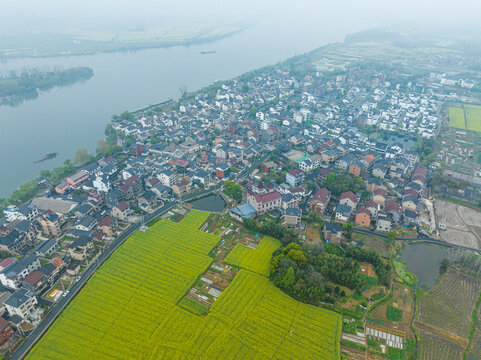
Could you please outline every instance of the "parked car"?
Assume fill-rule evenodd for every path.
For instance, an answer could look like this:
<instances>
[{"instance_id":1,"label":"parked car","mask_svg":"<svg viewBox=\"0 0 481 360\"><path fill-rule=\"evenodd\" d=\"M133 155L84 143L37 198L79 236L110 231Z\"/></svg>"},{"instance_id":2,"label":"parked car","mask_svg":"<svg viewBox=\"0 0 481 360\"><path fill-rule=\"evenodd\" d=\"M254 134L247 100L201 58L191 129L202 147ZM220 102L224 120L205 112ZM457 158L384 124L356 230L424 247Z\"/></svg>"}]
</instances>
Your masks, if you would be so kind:
<instances>
[{"instance_id":1,"label":"parked car","mask_svg":"<svg viewBox=\"0 0 481 360\"><path fill-rule=\"evenodd\" d=\"M69 290L65 291L62 295L64 297L65 297L69 294Z\"/></svg>"}]
</instances>

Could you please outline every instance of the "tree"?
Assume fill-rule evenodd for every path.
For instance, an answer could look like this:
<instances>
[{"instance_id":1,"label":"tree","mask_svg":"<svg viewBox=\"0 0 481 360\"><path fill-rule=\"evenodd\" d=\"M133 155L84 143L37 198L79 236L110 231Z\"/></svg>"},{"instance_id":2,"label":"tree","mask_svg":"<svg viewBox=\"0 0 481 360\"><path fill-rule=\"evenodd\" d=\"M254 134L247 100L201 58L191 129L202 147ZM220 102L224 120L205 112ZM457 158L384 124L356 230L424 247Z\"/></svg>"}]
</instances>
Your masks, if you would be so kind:
<instances>
[{"instance_id":1,"label":"tree","mask_svg":"<svg viewBox=\"0 0 481 360\"><path fill-rule=\"evenodd\" d=\"M90 156L88 152L85 148L81 148L77 150L74 157L74 163L80 166L81 165L85 164L90 158Z\"/></svg>"},{"instance_id":2,"label":"tree","mask_svg":"<svg viewBox=\"0 0 481 360\"><path fill-rule=\"evenodd\" d=\"M128 111L124 111L124 112L120 114L119 119L122 121L128 121L132 122L135 121L135 118L133 114Z\"/></svg>"},{"instance_id":3,"label":"tree","mask_svg":"<svg viewBox=\"0 0 481 360\"><path fill-rule=\"evenodd\" d=\"M283 279L282 284L283 286L287 288L292 286L295 282L295 276L293 267L289 267Z\"/></svg>"},{"instance_id":4,"label":"tree","mask_svg":"<svg viewBox=\"0 0 481 360\"><path fill-rule=\"evenodd\" d=\"M241 201L242 199L242 188L239 184L235 184L234 182L230 180L226 180L224 184L225 192L232 197L237 201Z\"/></svg>"},{"instance_id":5,"label":"tree","mask_svg":"<svg viewBox=\"0 0 481 360\"><path fill-rule=\"evenodd\" d=\"M52 176L52 172L49 170L45 169L40 171L40 177L44 178L48 180Z\"/></svg>"},{"instance_id":6,"label":"tree","mask_svg":"<svg viewBox=\"0 0 481 360\"><path fill-rule=\"evenodd\" d=\"M96 151L97 154L105 154L105 153L107 149L107 145L105 140L101 140L97 142Z\"/></svg>"}]
</instances>

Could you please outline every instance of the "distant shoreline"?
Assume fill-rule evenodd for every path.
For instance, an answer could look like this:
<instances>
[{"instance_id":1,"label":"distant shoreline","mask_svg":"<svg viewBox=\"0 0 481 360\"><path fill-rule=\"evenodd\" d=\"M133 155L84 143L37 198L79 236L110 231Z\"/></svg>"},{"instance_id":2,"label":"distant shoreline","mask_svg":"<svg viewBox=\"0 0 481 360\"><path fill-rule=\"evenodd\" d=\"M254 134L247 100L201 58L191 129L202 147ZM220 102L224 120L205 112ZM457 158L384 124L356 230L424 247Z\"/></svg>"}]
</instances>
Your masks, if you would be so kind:
<instances>
[{"instance_id":1,"label":"distant shoreline","mask_svg":"<svg viewBox=\"0 0 481 360\"><path fill-rule=\"evenodd\" d=\"M111 48L106 48L102 49L102 46L113 44L110 42L98 42L99 48L95 50L81 49L77 51L58 51L50 53L40 54L36 55L24 53L8 55L11 50L0 50L0 62L8 62L8 60L29 58L28 59L52 58L59 57L83 56L94 55L104 53L115 53L134 52L142 50L165 48L180 46L186 47L195 46L220 40L237 34L249 28L250 24L222 34L209 36L202 38L198 36L174 42L150 42L132 41L134 42L121 41L117 43L112 43L117 47ZM27 49L31 52L35 52L39 49L29 48ZM24 50L24 48L18 50Z\"/></svg>"}]
</instances>

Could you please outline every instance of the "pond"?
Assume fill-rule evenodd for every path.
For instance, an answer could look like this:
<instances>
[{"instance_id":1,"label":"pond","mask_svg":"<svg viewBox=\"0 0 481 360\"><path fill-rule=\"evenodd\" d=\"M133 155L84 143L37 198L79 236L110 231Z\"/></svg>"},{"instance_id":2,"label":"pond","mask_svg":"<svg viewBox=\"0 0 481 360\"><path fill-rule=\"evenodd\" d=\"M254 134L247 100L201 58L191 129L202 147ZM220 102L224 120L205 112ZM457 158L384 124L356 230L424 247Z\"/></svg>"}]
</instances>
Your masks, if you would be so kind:
<instances>
[{"instance_id":1,"label":"pond","mask_svg":"<svg viewBox=\"0 0 481 360\"><path fill-rule=\"evenodd\" d=\"M223 212L226 206L226 202L224 200L220 195L216 194L211 194L207 196L190 202L194 209L205 211L214 212L219 212L217 213Z\"/></svg>"},{"instance_id":2,"label":"pond","mask_svg":"<svg viewBox=\"0 0 481 360\"><path fill-rule=\"evenodd\" d=\"M439 270L442 260L449 257L449 255L447 250L439 246L431 244L420 243L416 244L411 244L406 246L402 251L400 255L400 260L406 264L406 270L417 277L417 285L427 289L434 286L439 276Z\"/></svg>"}]
</instances>

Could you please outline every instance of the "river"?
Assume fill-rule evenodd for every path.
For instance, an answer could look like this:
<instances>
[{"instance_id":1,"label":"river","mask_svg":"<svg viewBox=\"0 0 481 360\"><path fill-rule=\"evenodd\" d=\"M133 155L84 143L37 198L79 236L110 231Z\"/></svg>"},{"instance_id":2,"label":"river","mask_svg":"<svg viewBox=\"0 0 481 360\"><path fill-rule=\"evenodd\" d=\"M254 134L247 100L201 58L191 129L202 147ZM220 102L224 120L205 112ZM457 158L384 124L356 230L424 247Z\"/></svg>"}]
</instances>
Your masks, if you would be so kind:
<instances>
[{"instance_id":1,"label":"river","mask_svg":"<svg viewBox=\"0 0 481 360\"><path fill-rule=\"evenodd\" d=\"M321 37L299 31L295 34L291 26L270 26L258 24L236 35L211 43L187 47L176 47L144 50L134 52L106 53L84 56L12 59L0 64L0 73L37 67L48 69L55 67L66 68L74 66L88 66L94 70L94 77L85 82L62 88L57 88L41 94L37 99L25 102L17 107L0 106L0 197L6 197L22 183L37 177L40 170L53 168L62 164L65 159L72 158L76 150L83 147L94 153L97 142L102 138L105 127L112 115L127 110L133 110L156 103L168 98L178 98L181 86L186 86L188 91L194 91L215 81L228 79L250 70L269 64L273 64L292 56L311 50L328 42L342 41L348 30L342 32L328 31L328 24L320 25L325 27L326 33ZM34 161L53 151L59 153L55 159L35 164ZM215 54L200 55L200 51L215 50Z\"/></svg>"}]
</instances>

